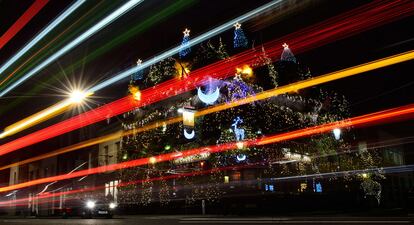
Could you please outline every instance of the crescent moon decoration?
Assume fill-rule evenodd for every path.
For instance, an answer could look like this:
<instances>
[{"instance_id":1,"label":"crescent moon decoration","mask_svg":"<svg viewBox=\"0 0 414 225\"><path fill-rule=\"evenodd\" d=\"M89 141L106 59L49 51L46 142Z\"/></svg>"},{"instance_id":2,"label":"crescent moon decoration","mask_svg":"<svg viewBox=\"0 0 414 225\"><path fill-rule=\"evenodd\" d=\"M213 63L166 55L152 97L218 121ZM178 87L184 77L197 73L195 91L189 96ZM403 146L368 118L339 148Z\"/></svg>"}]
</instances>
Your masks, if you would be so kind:
<instances>
[{"instance_id":1,"label":"crescent moon decoration","mask_svg":"<svg viewBox=\"0 0 414 225\"><path fill-rule=\"evenodd\" d=\"M195 131L193 130L191 131L193 132L189 133L185 130L187 129L184 129L184 135L186 139L193 139L195 136Z\"/></svg>"},{"instance_id":2,"label":"crescent moon decoration","mask_svg":"<svg viewBox=\"0 0 414 225\"><path fill-rule=\"evenodd\" d=\"M236 157L238 161L243 161L247 159L245 158L247 158L245 154L238 154Z\"/></svg>"},{"instance_id":3,"label":"crescent moon decoration","mask_svg":"<svg viewBox=\"0 0 414 225\"><path fill-rule=\"evenodd\" d=\"M201 89L202 88L197 88L197 92L199 99L203 102L207 104L212 104L218 99L220 94L220 90L219 87L216 87L216 90L212 93L208 94L204 94Z\"/></svg>"}]
</instances>

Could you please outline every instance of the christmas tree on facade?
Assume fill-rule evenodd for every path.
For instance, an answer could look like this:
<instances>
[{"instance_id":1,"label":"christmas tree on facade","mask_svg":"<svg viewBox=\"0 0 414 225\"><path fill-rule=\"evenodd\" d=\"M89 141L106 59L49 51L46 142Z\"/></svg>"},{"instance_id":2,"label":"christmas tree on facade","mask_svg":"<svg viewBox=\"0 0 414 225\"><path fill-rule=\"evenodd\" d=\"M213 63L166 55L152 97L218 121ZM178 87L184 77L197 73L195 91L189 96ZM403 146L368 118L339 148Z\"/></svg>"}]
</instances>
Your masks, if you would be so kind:
<instances>
[{"instance_id":1,"label":"christmas tree on facade","mask_svg":"<svg viewBox=\"0 0 414 225\"><path fill-rule=\"evenodd\" d=\"M124 114L122 124L124 131L131 134L123 138L122 143L123 148L118 157L120 161L124 161L202 147L242 141L342 120L348 118L348 106L345 97L331 91L326 91L319 87L311 88L281 95L197 117L194 116L198 110L218 104L229 103L272 89L299 81L313 78L309 68L303 65L296 58L287 44L283 44L280 58L272 59L267 56L266 49L257 48L255 60L249 65L241 65L236 68L227 68L235 75L225 80L210 79L205 85L193 91ZM237 149L216 153L204 153L159 163L150 163L146 166L121 170L118 175L122 182L131 184L121 186L119 201L145 206L151 204L167 205L173 201L183 201L188 206L202 199L213 203L231 195L229 188L240 186L248 190L274 190L285 191L289 188L273 181L272 178L345 171L374 167L379 160L375 153L355 151L350 144L353 139L352 131L335 129L332 133L316 135L306 138L257 146L249 146L237 145ZM231 60L222 39L212 40L189 49L188 44L190 31L186 29L182 43L183 51L176 57L170 57L150 67L148 71L139 70L131 79L129 91L139 101L139 90L145 89L171 79L186 79L194 71L218 61ZM333 177L329 179L340 179L351 184L369 182L364 187L371 186L378 190L379 183L373 180L375 175L362 178L358 176L351 175L343 177ZM317 177L297 185L296 192L321 191L322 185ZM178 116L183 116L183 122L169 124L165 123L157 124L154 129L138 132L141 127ZM239 44L233 51L242 51ZM365 192L372 192L372 188L364 188Z\"/></svg>"}]
</instances>

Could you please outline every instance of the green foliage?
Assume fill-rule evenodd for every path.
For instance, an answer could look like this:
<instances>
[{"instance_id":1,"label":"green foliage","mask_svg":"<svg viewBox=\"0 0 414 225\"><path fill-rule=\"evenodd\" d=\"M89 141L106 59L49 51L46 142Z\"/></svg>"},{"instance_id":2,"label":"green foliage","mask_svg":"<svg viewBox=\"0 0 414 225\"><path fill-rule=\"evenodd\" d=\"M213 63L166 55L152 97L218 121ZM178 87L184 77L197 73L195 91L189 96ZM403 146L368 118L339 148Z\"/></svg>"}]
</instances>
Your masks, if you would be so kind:
<instances>
[{"instance_id":1,"label":"green foliage","mask_svg":"<svg viewBox=\"0 0 414 225\"><path fill-rule=\"evenodd\" d=\"M175 62L177 62L172 58L171 57L151 66L149 70L149 72L147 76L145 76L145 85L146 87L150 87L160 83L167 80L172 79L177 73L175 66Z\"/></svg>"}]
</instances>

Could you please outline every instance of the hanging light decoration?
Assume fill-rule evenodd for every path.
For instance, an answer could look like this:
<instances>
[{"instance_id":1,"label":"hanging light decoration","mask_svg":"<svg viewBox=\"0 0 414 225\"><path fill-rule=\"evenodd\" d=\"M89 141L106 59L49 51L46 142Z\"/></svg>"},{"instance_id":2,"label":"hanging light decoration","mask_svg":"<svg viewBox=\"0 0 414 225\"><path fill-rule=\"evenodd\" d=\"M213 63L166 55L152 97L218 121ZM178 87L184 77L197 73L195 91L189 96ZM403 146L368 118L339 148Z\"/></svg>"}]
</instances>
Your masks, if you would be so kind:
<instances>
[{"instance_id":1,"label":"hanging light decoration","mask_svg":"<svg viewBox=\"0 0 414 225\"><path fill-rule=\"evenodd\" d=\"M233 45L234 43L234 48L239 48L241 47L246 48L248 45L248 41L246 36L242 28L241 29L241 24L237 22L238 23L234 24L235 29L234 32L234 40Z\"/></svg>"},{"instance_id":2,"label":"hanging light decoration","mask_svg":"<svg viewBox=\"0 0 414 225\"><path fill-rule=\"evenodd\" d=\"M179 53L179 57L182 58L183 58L188 55L191 51L190 44L189 46L190 34L190 30L186 28L183 32L184 35L182 40L181 47Z\"/></svg>"}]
</instances>

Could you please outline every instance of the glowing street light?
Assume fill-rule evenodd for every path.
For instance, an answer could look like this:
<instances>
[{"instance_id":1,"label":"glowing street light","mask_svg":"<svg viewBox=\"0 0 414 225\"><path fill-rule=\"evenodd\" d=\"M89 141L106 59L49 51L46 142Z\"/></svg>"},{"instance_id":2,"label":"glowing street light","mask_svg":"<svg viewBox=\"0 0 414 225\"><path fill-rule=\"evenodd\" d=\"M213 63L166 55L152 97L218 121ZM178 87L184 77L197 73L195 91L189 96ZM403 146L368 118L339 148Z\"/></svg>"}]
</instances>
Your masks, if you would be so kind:
<instances>
[{"instance_id":1,"label":"glowing street light","mask_svg":"<svg viewBox=\"0 0 414 225\"><path fill-rule=\"evenodd\" d=\"M70 102L75 103L79 103L83 102L86 98L86 97L90 95L90 94L84 92L79 90L74 90L71 94L70 92L69 98Z\"/></svg>"}]
</instances>

